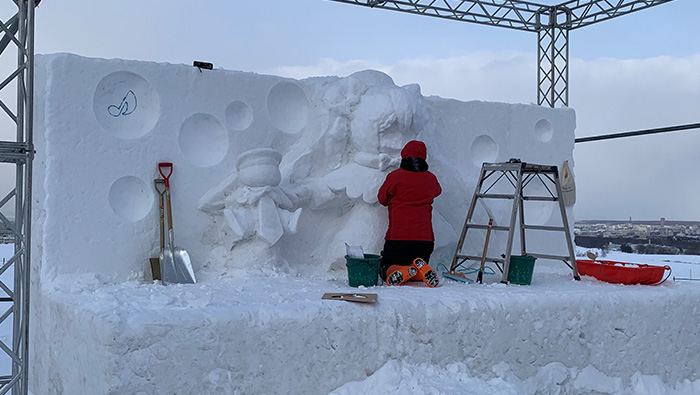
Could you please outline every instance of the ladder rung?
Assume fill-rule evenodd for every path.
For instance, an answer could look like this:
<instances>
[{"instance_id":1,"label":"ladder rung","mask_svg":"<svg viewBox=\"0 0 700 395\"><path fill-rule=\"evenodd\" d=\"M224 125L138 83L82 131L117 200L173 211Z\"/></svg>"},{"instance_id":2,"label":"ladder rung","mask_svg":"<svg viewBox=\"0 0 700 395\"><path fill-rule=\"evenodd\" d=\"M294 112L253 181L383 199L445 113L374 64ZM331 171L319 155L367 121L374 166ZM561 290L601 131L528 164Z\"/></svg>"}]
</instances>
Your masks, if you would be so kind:
<instances>
[{"instance_id":1,"label":"ladder rung","mask_svg":"<svg viewBox=\"0 0 700 395\"><path fill-rule=\"evenodd\" d=\"M484 198L503 199L514 199L516 195L512 194L476 194L477 198Z\"/></svg>"},{"instance_id":2,"label":"ladder rung","mask_svg":"<svg viewBox=\"0 0 700 395\"><path fill-rule=\"evenodd\" d=\"M566 231L566 230L563 226L561 227L552 226L534 225L523 225L524 230L525 229L539 230L548 231Z\"/></svg>"},{"instance_id":3,"label":"ladder rung","mask_svg":"<svg viewBox=\"0 0 700 395\"><path fill-rule=\"evenodd\" d=\"M474 260L481 261L482 257L481 256L467 255L458 254L456 255L458 259L467 260ZM503 263L506 261L502 258L486 257L485 261L488 262L492 262Z\"/></svg>"},{"instance_id":4,"label":"ladder rung","mask_svg":"<svg viewBox=\"0 0 700 395\"><path fill-rule=\"evenodd\" d=\"M554 197L538 196L523 196L522 198L523 200L532 201L558 201L558 198Z\"/></svg>"},{"instance_id":5,"label":"ladder rung","mask_svg":"<svg viewBox=\"0 0 700 395\"><path fill-rule=\"evenodd\" d=\"M486 224L467 224L467 228L487 229L489 226ZM506 226L502 226L492 225L491 228L492 230L505 231L509 231L510 227Z\"/></svg>"},{"instance_id":6,"label":"ladder rung","mask_svg":"<svg viewBox=\"0 0 700 395\"><path fill-rule=\"evenodd\" d=\"M513 163L509 162L504 163L483 163L482 168L489 171L519 171L524 165L520 162L515 162Z\"/></svg>"},{"instance_id":7,"label":"ladder rung","mask_svg":"<svg viewBox=\"0 0 700 395\"><path fill-rule=\"evenodd\" d=\"M566 256L550 255L546 254L528 253L529 255L534 257L537 258L549 259L558 260L570 261L571 257L570 256Z\"/></svg>"}]
</instances>

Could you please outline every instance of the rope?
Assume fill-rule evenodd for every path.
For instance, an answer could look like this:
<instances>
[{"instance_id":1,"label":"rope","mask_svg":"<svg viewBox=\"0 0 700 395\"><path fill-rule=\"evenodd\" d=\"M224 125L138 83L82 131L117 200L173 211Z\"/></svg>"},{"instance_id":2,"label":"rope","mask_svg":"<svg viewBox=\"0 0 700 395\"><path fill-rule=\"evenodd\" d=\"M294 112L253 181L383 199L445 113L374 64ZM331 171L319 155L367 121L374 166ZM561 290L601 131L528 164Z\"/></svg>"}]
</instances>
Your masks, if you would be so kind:
<instances>
[{"instance_id":1,"label":"rope","mask_svg":"<svg viewBox=\"0 0 700 395\"><path fill-rule=\"evenodd\" d=\"M464 268L461 266L454 271L464 274L466 276L478 273L480 268L468 267ZM496 273L494 269L487 265L484 265L484 274L489 275L495 275ZM439 271L444 272L449 272L449 268L443 263L438 263L436 267Z\"/></svg>"}]
</instances>

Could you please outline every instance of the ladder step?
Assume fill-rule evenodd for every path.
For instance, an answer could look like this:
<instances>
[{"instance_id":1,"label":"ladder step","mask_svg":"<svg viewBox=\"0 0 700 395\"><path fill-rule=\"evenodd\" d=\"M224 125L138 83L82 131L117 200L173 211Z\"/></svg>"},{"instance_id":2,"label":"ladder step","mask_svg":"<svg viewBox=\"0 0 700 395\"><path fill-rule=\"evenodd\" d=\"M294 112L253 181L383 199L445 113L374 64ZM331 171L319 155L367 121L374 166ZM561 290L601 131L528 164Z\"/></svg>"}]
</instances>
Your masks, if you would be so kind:
<instances>
[{"instance_id":1,"label":"ladder step","mask_svg":"<svg viewBox=\"0 0 700 395\"><path fill-rule=\"evenodd\" d=\"M568 256L552 255L546 254L528 253L529 255L534 257L537 258L548 259L559 260L570 261L572 257Z\"/></svg>"},{"instance_id":2,"label":"ladder step","mask_svg":"<svg viewBox=\"0 0 700 395\"><path fill-rule=\"evenodd\" d=\"M523 225L523 229L541 230L548 231L566 231L566 228L562 227L553 226L533 225Z\"/></svg>"},{"instance_id":3,"label":"ladder step","mask_svg":"<svg viewBox=\"0 0 700 395\"><path fill-rule=\"evenodd\" d=\"M480 262L482 258L481 256L456 254L458 255L456 255L458 259L467 260L475 260ZM487 256L485 260L487 262L491 262L504 263L505 259L502 258L490 257Z\"/></svg>"},{"instance_id":4,"label":"ladder step","mask_svg":"<svg viewBox=\"0 0 700 395\"><path fill-rule=\"evenodd\" d=\"M467 224L467 228L486 229L489 227L487 224L473 224L469 223L471 224ZM509 231L510 227L506 226L502 226L492 225L491 228L492 230L505 231Z\"/></svg>"},{"instance_id":5,"label":"ladder step","mask_svg":"<svg viewBox=\"0 0 700 395\"><path fill-rule=\"evenodd\" d=\"M515 198L515 194L477 194L476 197L479 198L504 199L513 199Z\"/></svg>"},{"instance_id":6,"label":"ladder step","mask_svg":"<svg viewBox=\"0 0 700 395\"><path fill-rule=\"evenodd\" d=\"M554 197L540 196L523 196L522 199L528 201L552 201L550 202L558 201L558 198Z\"/></svg>"}]
</instances>

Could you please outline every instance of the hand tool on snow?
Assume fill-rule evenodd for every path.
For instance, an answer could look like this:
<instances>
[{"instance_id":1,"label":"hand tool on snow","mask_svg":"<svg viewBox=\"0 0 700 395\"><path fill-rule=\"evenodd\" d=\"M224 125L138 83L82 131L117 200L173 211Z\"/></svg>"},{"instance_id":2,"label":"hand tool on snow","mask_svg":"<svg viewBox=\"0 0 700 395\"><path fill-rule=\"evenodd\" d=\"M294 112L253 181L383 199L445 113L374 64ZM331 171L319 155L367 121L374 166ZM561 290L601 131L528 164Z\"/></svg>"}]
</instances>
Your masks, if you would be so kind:
<instances>
[{"instance_id":1,"label":"hand tool on snow","mask_svg":"<svg viewBox=\"0 0 700 395\"><path fill-rule=\"evenodd\" d=\"M377 303L377 294L371 293L324 293L321 299L332 300L342 300L351 302L368 303Z\"/></svg>"},{"instance_id":2,"label":"hand tool on snow","mask_svg":"<svg viewBox=\"0 0 700 395\"><path fill-rule=\"evenodd\" d=\"M158 166L159 171L164 180L165 186L165 199L167 208L168 238L168 243L167 247L163 248L160 255L160 265L162 280L164 284L175 283L196 283L196 280L189 256L185 250L174 245L171 198L169 179L173 171L173 164L169 162L160 162Z\"/></svg>"},{"instance_id":3,"label":"hand tool on snow","mask_svg":"<svg viewBox=\"0 0 700 395\"><path fill-rule=\"evenodd\" d=\"M477 283L483 283L483 276L486 258L487 256L488 246L491 232L493 224L493 218L489 218L489 219L483 252L481 259L479 271L477 275Z\"/></svg>"},{"instance_id":4,"label":"hand tool on snow","mask_svg":"<svg viewBox=\"0 0 700 395\"><path fill-rule=\"evenodd\" d=\"M164 212L164 204L165 182L163 179L155 179L154 184L155 188L159 194L159 213L160 235L160 248L162 252L165 248L165 235ZM150 258L150 263L152 272L153 280L162 280L160 268L160 258Z\"/></svg>"},{"instance_id":5,"label":"hand tool on snow","mask_svg":"<svg viewBox=\"0 0 700 395\"><path fill-rule=\"evenodd\" d=\"M494 224L494 215L487 205L483 200L478 200L487 213L489 219L486 236L484 247L479 270L477 277L477 282L481 284L483 281L483 276L487 254L490 235L492 228Z\"/></svg>"}]
</instances>

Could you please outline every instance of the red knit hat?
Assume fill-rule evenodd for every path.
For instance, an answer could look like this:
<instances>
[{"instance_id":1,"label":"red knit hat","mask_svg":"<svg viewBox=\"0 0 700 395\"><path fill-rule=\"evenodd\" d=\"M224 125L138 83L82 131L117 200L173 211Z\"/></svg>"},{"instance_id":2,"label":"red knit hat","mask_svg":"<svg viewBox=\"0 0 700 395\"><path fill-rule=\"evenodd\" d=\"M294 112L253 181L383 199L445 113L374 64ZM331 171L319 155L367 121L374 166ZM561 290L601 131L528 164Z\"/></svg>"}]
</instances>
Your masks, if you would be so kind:
<instances>
[{"instance_id":1,"label":"red knit hat","mask_svg":"<svg viewBox=\"0 0 700 395\"><path fill-rule=\"evenodd\" d=\"M425 145L423 142L416 140L410 140L401 151L401 158L404 159L409 157L413 157L418 158L425 160L427 157L427 150Z\"/></svg>"}]
</instances>

